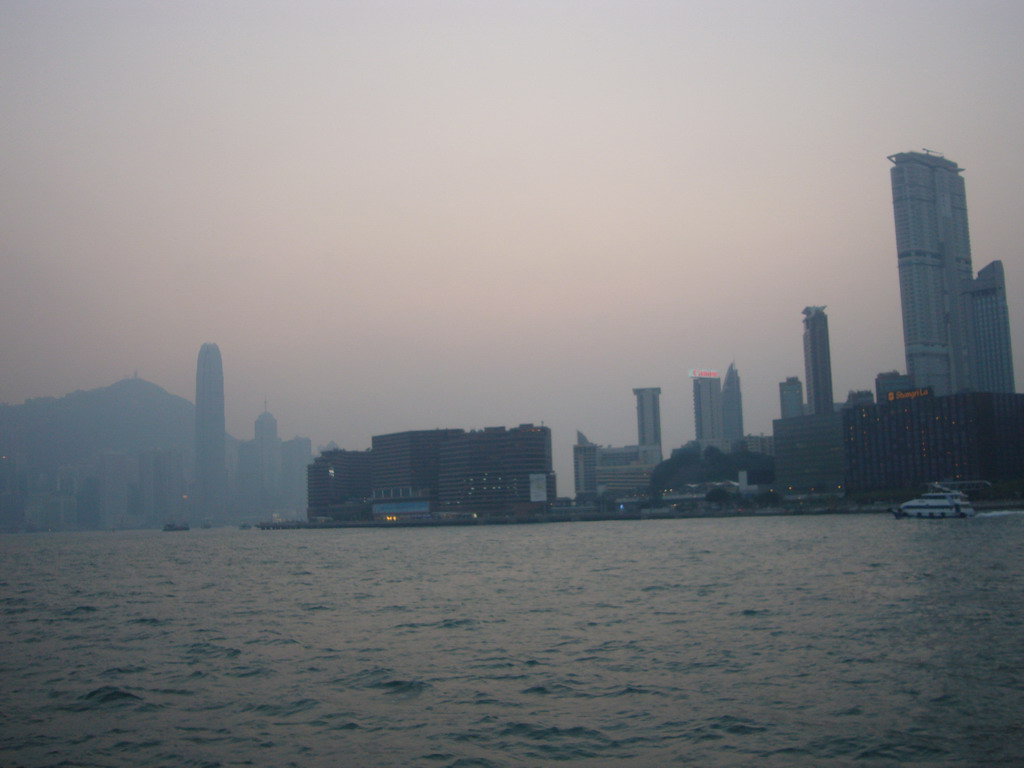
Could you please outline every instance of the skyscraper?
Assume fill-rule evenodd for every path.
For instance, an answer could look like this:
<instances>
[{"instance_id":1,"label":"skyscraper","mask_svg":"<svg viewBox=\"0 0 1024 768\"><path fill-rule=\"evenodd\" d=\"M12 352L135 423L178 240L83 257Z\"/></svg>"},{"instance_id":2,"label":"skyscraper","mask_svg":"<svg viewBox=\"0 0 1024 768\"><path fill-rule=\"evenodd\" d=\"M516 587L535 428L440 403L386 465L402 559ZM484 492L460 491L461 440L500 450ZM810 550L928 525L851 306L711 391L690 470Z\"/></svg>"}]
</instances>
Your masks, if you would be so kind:
<instances>
[{"instance_id":1,"label":"skyscraper","mask_svg":"<svg viewBox=\"0 0 1024 768\"><path fill-rule=\"evenodd\" d=\"M645 461L655 464L662 462L662 446L660 408L660 388L637 388L632 390L636 398L637 419L638 427L638 445Z\"/></svg>"},{"instance_id":2,"label":"skyscraper","mask_svg":"<svg viewBox=\"0 0 1024 768\"><path fill-rule=\"evenodd\" d=\"M805 316L803 340L804 350L805 374L807 382L807 403L811 414L825 414L834 412L828 325L828 320L824 306L817 307L809 306L802 311Z\"/></svg>"},{"instance_id":3,"label":"skyscraper","mask_svg":"<svg viewBox=\"0 0 1024 768\"><path fill-rule=\"evenodd\" d=\"M266 409L266 405L264 412L257 417L254 427L254 440L257 465L257 473L259 508L266 510L276 509L280 502L281 454L281 441L278 435L277 421Z\"/></svg>"},{"instance_id":4,"label":"skyscraper","mask_svg":"<svg viewBox=\"0 0 1024 768\"><path fill-rule=\"evenodd\" d=\"M969 290L971 313L971 355L974 378L972 383L975 390L983 392L1014 393L1015 389L1008 310L1002 261L996 260L979 271Z\"/></svg>"},{"instance_id":5,"label":"skyscraper","mask_svg":"<svg viewBox=\"0 0 1024 768\"><path fill-rule=\"evenodd\" d=\"M693 395L696 438L702 449L710 444L720 449L724 447L721 400L721 380L717 371L702 369L690 369L689 375L693 382Z\"/></svg>"},{"instance_id":6,"label":"skyscraper","mask_svg":"<svg viewBox=\"0 0 1024 768\"><path fill-rule=\"evenodd\" d=\"M798 377L788 377L785 381L779 383L780 405L781 418L785 419L792 418L804 415L803 388L802 383Z\"/></svg>"},{"instance_id":7,"label":"skyscraper","mask_svg":"<svg viewBox=\"0 0 1024 768\"><path fill-rule=\"evenodd\" d=\"M998 261L981 270L974 281L964 181L958 164L927 150L895 154L888 158L892 163L891 176L907 372L917 387L930 387L939 396L970 390L1013 392L1012 358L1002 266Z\"/></svg>"},{"instance_id":8,"label":"skyscraper","mask_svg":"<svg viewBox=\"0 0 1024 768\"><path fill-rule=\"evenodd\" d=\"M195 435L194 510L202 520L223 521L226 513L226 446L224 390L222 360L218 346L213 343L204 343L200 350L197 363L195 415Z\"/></svg>"},{"instance_id":9,"label":"skyscraper","mask_svg":"<svg viewBox=\"0 0 1024 768\"><path fill-rule=\"evenodd\" d=\"M889 157L895 222L905 346L908 373L917 386L932 386L938 396L960 391L968 385L966 323L960 294L973 277L964 182L958 165L936 153L903 152Z\"/></svg>"},{"instance_id":10,"label":"skyscraper","mask_svg":"<svg viewBox=\"0 0 1024 768\"><path fill-rule=\"evenodd\" d=\"M577 442L573 449L575 492L577 496L586 495L596 495L598 491L597 475L598 451L600 446L588 440L581 431L577 431Z\"/></svg>"},{"instance_id":11,"label":"skyscraper","mask_svg":"<svg viewBox=\"0 0 1024 768\"><path fill-rule=\"evenodd\" d=\"M742 400L739 375L733 362L729 364L723 383L721 393L722 421L723 437L733 445L744 439Z\"/></svg>"},{"instance_id":12,"label":"skyscraper","mask_svg":"<svg viewBox=\"0 0 1024 768\"><path fill-rule=\"evenodd\" d=\"M313 459L310 438L297 436L281 443L281 485L282 499L285 507L295 510L300 510L307 506L307 468Z\"/></svg>"}]
</instances>

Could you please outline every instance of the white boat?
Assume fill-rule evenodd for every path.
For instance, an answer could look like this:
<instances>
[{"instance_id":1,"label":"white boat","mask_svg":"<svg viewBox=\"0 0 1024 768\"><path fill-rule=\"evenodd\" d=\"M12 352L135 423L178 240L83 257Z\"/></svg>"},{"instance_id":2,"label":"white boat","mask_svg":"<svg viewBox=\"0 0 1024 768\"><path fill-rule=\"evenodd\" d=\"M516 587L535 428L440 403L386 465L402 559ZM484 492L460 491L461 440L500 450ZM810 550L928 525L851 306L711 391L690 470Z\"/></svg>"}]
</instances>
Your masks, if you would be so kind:
<instances>
[{"instance_id":1,"label":"white boat","mask_svg":"<svg viewBox=\"0 0 1024 768\"><path fill-rule=\"evenodd\" d=\"M961 492L942 488L935 491L926 493L919 497L902 504L892 512L896 518L910 517L921 518L954 518L975 517L975 512L969 499Z\"/></svg>"}]
</instances>

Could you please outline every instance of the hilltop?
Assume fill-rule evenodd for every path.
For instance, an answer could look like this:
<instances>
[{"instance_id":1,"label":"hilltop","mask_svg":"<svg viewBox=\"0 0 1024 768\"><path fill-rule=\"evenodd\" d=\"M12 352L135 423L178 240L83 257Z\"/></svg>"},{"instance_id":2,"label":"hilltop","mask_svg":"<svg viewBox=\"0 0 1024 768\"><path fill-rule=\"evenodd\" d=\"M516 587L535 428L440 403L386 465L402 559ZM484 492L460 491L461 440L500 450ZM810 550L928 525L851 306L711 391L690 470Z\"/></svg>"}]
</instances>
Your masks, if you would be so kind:
<instances>
[{"instance_id":1,"label":"hilltop","mask_svg":"<svg viewBox=\"0 0 1024 768\"><path fill-rule=\"evenodd\" d=\"M186 399L171 394L156 384L137 378L127 378L106 387L90 390L79 390L59 398L33 398L20 405L0 405L0 451L15 458L20 471L48 473L59 466L85 463L106 452L122 452L131 454L158 448L191 448L194 427L194 405Z\"/></svg>"}]
</instances>

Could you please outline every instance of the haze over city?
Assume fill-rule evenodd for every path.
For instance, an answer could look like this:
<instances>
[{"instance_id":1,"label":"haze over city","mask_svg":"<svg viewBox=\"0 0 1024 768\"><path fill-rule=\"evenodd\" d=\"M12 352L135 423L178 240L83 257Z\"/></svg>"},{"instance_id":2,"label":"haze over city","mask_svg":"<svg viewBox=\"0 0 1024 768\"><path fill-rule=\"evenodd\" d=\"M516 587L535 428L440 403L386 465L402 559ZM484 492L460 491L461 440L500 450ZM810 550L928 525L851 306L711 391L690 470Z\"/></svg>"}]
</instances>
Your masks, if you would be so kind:
<instances>
[{"instance_id":1,"label":"haze over city","mask_svg":"<svg viewBox=\"0 0 1024 768\"><path fill-rule=\"evenodd\" d=\"M0 3L0 132L5 148L1 169L0 402L101 387L133 373L193 400L196 356L202 342L217 342L223 355L228 432L247 439L266 399L284 438L296 434L354 449L368 448L371 435L403 430L544 422L552 431L560 494L572 493L570 450L578 429L603 445L636 441L633 387L661 387L665 453L694 437L688 368L740 369L747 433L769 432L778 412L778 381L803 374L801 310L808 305L828 306L835 398L872 387L876 372L905 368L887 154L928 147L964 167L975 269L997 258L1004 262L1018 382L1024 379L1024 225L1019 209L1024 113L1024 6L1011 2L549 3Z\"/></svg>"}]
</instances>

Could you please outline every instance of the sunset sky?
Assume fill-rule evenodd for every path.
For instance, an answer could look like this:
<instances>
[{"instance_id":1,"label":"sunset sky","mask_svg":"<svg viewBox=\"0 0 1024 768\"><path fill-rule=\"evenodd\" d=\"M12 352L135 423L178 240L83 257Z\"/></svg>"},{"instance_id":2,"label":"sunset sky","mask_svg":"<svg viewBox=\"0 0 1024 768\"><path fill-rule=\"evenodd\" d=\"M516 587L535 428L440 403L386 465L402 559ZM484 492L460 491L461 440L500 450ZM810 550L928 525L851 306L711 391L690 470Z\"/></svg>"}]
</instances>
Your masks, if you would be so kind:
<instances>
[{"instance_id":1,"label":"sunset sky","mask_svg":"<svg viewBox=\"0 0 1024 768\"><path fill-rule=\"evenodd\" d=\"M105 386L134 373L192 401L200 344L215 341L223 354L229 432L248 440L265 398L282 434L362 450L372 435L409 429L545 423L553 432L559 494L572 495L571 448L578 428L600 445L636 443L634 387L661 386L665 453L694 437L689 368L739 368L748 433L771 433L780 379L803 374L801 309L827 305L836 398L872 386L876 372L905 368L887 155L929 147L964 167L975 271L998 258L1006 267L1018 386L1024 379L1024 150L1024 3L1017 1L710 2L652 1L180 2L0 1L0 402Z\"/></svg>"}]
</instances>

